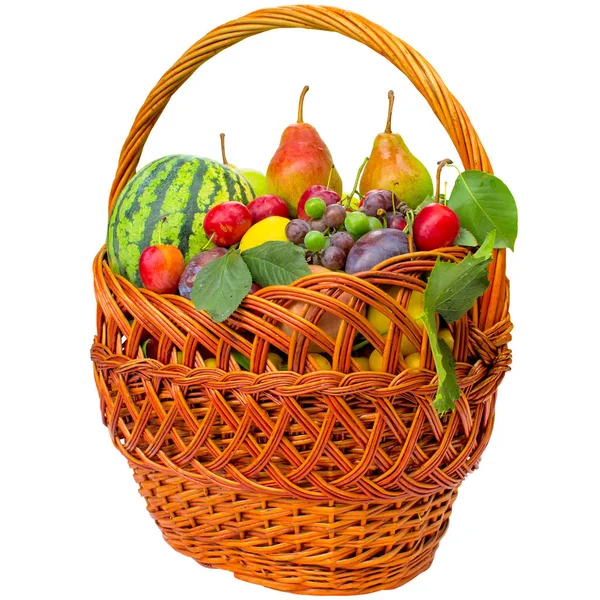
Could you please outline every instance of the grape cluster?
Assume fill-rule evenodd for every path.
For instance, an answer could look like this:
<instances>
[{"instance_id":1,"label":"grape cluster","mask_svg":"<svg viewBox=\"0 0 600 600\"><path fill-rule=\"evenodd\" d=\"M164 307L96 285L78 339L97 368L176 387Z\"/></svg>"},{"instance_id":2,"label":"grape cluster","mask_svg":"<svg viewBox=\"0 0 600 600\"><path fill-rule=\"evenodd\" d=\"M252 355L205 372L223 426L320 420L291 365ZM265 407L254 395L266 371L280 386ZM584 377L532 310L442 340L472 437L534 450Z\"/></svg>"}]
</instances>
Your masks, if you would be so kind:
<instances>
[{"instance_id":1,"label":"grape cluster","mask_svg":"<svg viewBox=\"0 0 600 600\"><path fill-rule=\"evenodd\" d=\"M406 225L403 211L398 210L401 203L394 205L394 197L389 190L374 190L365 196L358 210L350 211L341 202L327 203L320 197L309 198L302 208L308 219L298 218L290 221L286 228L286 235L289 241L305 247L307 262L314 264L320 264L331 270L340 270L344 268L348 254L356 241L368 232L387 227L402 230Z\"/></svg>"}]
</instances>

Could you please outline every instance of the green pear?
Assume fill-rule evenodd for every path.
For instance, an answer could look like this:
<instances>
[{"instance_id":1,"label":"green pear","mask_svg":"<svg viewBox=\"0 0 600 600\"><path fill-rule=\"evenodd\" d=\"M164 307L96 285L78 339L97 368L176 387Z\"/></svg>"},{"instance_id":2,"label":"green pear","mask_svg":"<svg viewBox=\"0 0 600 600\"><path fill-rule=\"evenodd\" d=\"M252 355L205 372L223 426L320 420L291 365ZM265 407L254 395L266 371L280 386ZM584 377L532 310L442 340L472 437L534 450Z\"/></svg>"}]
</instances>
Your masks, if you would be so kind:
<instances>
[{"instance_id":1,"label":"green pear","mask_svg":"<svg viewBox=\"0 0 600 600\"><path fill-rule=\"evenodd\" d=\"M370 156L361 178L359 188L362 196L374 189L383 189L390 190L398 200L403 202L414 209L427 197L433 195L433 184L431 176L423 164L410 152L401 136L391 131L391 121L394 99L393 91L389 91L388 96L389 102L387 124L384 132L376 136Z\"/></svg>"}]
</instances>

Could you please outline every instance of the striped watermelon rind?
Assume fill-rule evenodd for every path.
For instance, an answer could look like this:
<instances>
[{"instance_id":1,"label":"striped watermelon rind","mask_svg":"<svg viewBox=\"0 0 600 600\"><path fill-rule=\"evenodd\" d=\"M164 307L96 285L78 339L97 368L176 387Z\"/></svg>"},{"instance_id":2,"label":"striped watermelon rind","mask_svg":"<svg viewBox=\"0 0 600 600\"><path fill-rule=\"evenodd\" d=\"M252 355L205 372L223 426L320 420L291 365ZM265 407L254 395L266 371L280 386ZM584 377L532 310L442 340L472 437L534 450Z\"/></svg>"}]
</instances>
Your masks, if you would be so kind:
<instances>
[{"instance_id":1,"label":"striped watermelon rind","mask_svg":"<svg viewBox=\"0 0 600 600\"><path fill-rule=\"evenodd\" d=\"M171 155L153 161L138 171L121 192L113 207L109 221L107 236L107 251L109 264L113 272L124 277L138 287L142 287L138 267L140 255L146 247L159 243L159 229L162 243L177 246L181 251L186 263L205 246L212 247L203 229L204 218L209 209L218 204L228 201L237 201L247 204L254 198L253 190L245 178L233 169L211 159L187 155Z\"/></svg>"}]
</instances>

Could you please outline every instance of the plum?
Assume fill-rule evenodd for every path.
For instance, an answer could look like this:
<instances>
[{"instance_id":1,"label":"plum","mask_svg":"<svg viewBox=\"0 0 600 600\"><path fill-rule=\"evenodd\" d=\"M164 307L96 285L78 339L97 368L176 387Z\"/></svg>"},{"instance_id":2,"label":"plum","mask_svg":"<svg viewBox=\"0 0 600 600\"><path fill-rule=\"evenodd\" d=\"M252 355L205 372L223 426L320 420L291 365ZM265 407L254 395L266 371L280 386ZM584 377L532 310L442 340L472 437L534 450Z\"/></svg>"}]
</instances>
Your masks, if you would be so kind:
<instances>
[{"instance_id":1,"label":"plum","mask_svg":"<svg viewBox=\"0 0 600 600\"><path fill-rule=\"evenodd\" d=\"M409 249L408 237L405 233L396 229L376 229L362 236L354 245L348 253L345 270L351 274L372 269L377 264L395 256L408 253Z\"/></svg>"},{"instance_id":2,"label":"plum","mask_svg":"<svg viewBox=\"0 0 600 600\"><path fill-rule=\"evenodd\" d=\"M186 266L180 278L178 287L180 295L188 299L191 297L191 293L197 273L207 264L213 260L221 257L227 253L227 248L217 247L210 250L201 252L192 257Z\"/></svg>"}]
</instances>

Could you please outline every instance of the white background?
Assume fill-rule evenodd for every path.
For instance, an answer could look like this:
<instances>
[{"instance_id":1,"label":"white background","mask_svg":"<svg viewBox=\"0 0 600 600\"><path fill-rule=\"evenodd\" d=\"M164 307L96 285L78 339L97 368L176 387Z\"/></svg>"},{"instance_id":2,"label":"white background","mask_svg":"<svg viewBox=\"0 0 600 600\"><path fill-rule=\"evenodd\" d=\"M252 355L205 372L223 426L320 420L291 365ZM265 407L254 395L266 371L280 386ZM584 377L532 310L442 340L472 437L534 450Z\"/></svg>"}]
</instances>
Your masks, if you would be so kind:
<instances>
[{"instance_id":1,"label":"white background","mask_svg":"<svg viewBox=\"0 0 600 600\"><path fill-rule=\"evenodd\" d=\"M0 528L2 551L0 596L7 599L192 598L228 597L283 598L282 594L237 581L227 572L204 569L169 548L149 516L124 459L113 447L101 422L89 355L95 324L91 263L105 236L107 198L121 145L139 107L158 78L193 42L217 25L265 5L263 0L216 2L159 1L5 3L0 21L0 108L2 288L2 338ZM338 4L381 24L419 50L430 61L465 108L485 144L497 174L511 187L520 208L520 236L507 268L511 279L514 363L500 390L495 432L478 470L461 487L448 530L430 570L399 590L378 594L382 598L465 600L507 598L598 598L598 421L599 417L597 296L599 219L598 201L598 36L591 2L368 1L338 0ZM385 123L387 89L396 90L395 128L433 173L437 159L458 156L425 102L401 74L375 53L339 35L301 31L279 31L249 39L209 61L176 95L149 139L142 163L175 151L218 157L220 130L227 133L229 161L265 170L284 127L295 120L297 97L304 83L310 85L304 117L321 132L349 190L355 171Z\"/></svg>"}]
</instances>

